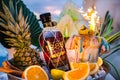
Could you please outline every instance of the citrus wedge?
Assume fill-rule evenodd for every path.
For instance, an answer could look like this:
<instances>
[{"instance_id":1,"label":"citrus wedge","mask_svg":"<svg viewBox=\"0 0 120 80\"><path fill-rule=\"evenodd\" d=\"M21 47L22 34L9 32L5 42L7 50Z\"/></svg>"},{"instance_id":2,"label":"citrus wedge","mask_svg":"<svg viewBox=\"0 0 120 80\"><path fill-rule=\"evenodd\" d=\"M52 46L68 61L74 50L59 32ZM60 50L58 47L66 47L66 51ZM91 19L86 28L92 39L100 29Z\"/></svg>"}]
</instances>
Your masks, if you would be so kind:
<instances>
[{"instance_id":1,"label":"citrus wedge","mask_svg":"<svg viewBox=\"0 0 120 80\"><path fill-rule=\"evenodd\" d=\"M101 65L102 67L103 61L101 57L98 57L98 59L97 63L100 68Z\"/></svg>"},{"instance_id":2,"label":"citrus wedge","mask_svg":"<svg viewBox=\"0 0 120 80\"><path fill-rule=\"evenodd\" d=\"M25 80L49 80L49 79L46 72L39 66L37 65L32 65L34 66L29 66L28 69L27 67L23 73L23 78L24 76Z\"/></svg>"},{"instance_id":3,"label":"citrus wedge","mask_svg":"<svg viewBox=\"0 0 120 80\"><path fill-rule=\"evenodd\" d=\"M90 75L92 75L96 73L97 73L97 72L99 69L99 67L97 63L92 63L88 64L90 65Z\"/></svg>"},{"instance_id":4,"label":"citrus wedge","mask_svg":"<svg viewBox=\"0 0 120 80\"><path fill-rule=\"evenodd\" d=\"M67 72L65 72L63 76L64 80L85 80L88 76L90 71L89 64L87 63L71 63L71 68L73 69Z\"/></svg>"}]
</instances>

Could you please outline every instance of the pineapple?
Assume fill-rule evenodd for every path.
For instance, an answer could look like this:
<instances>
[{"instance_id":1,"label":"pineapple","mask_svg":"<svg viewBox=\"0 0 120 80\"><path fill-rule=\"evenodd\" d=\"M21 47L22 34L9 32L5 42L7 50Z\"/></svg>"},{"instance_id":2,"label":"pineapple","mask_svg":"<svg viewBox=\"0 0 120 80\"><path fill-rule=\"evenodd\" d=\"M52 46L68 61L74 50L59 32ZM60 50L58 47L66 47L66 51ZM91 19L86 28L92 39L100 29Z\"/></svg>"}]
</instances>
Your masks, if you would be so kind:
<instances>
[{"instance_id":1,"label":"pineapple","mask_svg":"<svg viewBox=\"0 0 120 80\"><path fill-rule=\"evenodd\" d=\"M22 6L20 7L19 12L19 13L11 13L9 9L2 0L3 11L5 12L0 12L0 27L4 28L5 30L6 31L0 30L0 32L1 32L6 35L9 36L5 39L6 41L7 43L8 41L8 45L9 45L14 48L15 48L16 51L13 58L14 65L22 70L23 70L27 67L31 65L40 65L41 63L40 57L38 53L39 52L35 52L37 51L35 50L31 48L30 49L31 41L31 34L29 30L29 24L27 23L28 17L25 18L23 15L23 11ZM13 14L17 15L15 17L15 19ZM10 0L10 4L12 1L13 0Z\"/></svg>"}]
</instances>

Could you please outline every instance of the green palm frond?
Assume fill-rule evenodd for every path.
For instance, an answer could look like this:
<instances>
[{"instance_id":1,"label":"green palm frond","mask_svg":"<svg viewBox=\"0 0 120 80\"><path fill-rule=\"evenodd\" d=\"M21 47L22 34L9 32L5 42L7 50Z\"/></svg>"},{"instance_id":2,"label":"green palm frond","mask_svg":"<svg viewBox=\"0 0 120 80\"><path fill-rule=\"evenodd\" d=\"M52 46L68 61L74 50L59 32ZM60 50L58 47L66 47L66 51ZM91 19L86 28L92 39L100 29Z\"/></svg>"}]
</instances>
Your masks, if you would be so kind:
<instances>
[{"instance_id":1,"label":"green palm frond","mask_svg":"<svg viewBox=\"0 0 120 80\"><path fill-rule=\"evenodd\" d=\"M104 32L103 37L107 37L113 30L112 24L113 22L113 18L111 19L110 20L108 24L108 28L107 26L105 33Z\"/></svg>"},{"instance_id":2,"label":"green palm frond","mask_svg":"<svg viewBox=\"0 0 120 80\"><path fill-rule=\"evenodd\" d=\"M112 43L113 43L120 38L120 31L115 33L115 34L112 35L110 34L113 30L112 23L113 25L113 19L109 13L109 11L107 11L105 17L104 21L101 27L100 34L100 36L104 37L107 41L108 43L112 45ZM116 51L120 50L120 44L117 45L116 45L110 48L110 53L103 57L103 60L111 65L111 68L112 66L118 78L120 79L120 75L116 67L117 66L113 66L115 65L108 60L105 59L112 55L116 53L114 52L118 52Z\"/></svg>"},{"instance_id":3,"label":"green palm frond","mask_svg":"<svg viewBox=\"0 0 120 80\"><path fill-rule=\"evenodd\" d=\"M112 35L105 39L109 42L107 43L111 43L110 44L120 38L120 31Z\"/></svg>"},{"instance_id":4,"label":"green palm frond","mask_svg":"<svg viewBox=\"0 0 120 80\"><path fill-rule=\"evenodd\" d=\"M100 36L106 37L111 33L113 29L112 25L113 21L113 18L111 18L111 14L110 16L109 11L107 11L105 17L103 24L102 24L100 32Z\"/></svg>"},{"instance_id":5,"label":"green palm frond","mask_svg":"<svg viewBox=\"0 0 120 80\"><path fill-rule=\"evenodd\" d=\"M112 66L115 71L118 78L120 79L120 75L116 67L109 61L104 59L104 61L108 63Z\"/></svg>"}]
</instances>

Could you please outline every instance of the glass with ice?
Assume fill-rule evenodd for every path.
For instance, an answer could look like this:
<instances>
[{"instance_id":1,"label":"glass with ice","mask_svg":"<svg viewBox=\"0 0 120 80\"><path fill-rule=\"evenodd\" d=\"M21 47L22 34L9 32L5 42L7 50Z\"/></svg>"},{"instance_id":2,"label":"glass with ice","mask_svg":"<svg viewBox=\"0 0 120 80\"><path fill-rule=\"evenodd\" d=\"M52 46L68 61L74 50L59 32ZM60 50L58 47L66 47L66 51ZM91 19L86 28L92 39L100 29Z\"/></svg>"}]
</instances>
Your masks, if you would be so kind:
<instances>
[{"instance_id":1,"label":"glass with ice","mask_svg":"<svg viewBox=\"0 0 120 80\"><path fill-rule=\"evenodd\" d=\"M82 31L78 34L80 35L75 35L69 38L66 43L67 56L68 56L70 62L87 62L89 61L91 63L96 63L98 59L99 54L102 53L108 52L110 50L110 46L107 42L103 37L97 36L94 35L89 33L89 30L80 30Z\"/></svg>"},{"instance_id":2,"label":"glass with ice","mask_svg":"<svg viewBox=\"0 0 120 80\"><path fill-rule=\"evenodd\" d=\"M92 63L97 62L99 53L100 53L101 39L100 37L92 36L93 35L87 36L89 35L85 35L81 37L80 42L80 61L85 62L87 62L88 61Z\"/></svg>"}]
</instances>

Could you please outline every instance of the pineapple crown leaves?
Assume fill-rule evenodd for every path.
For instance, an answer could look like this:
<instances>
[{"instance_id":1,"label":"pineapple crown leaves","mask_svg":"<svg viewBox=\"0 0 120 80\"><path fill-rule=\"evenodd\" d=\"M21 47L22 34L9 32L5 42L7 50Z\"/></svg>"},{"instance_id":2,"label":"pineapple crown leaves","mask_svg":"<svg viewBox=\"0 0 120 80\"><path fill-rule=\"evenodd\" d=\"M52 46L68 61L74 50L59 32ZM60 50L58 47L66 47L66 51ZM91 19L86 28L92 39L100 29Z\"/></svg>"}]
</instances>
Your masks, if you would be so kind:
<instances>
[{"instance_id":1,"label":"pineapple crown leaves","mask_svg":"<svg viewBox=\"0 0 120 80\"><path fill-rule=\"evenodd\" d=\"M3 0L2 1L2 7L3 5L4 15L1 11L1 16L5 21L9 21L9 20L15 23L15 21L11 13L11 11L9 11L8 7L7 7L3 1ZM6 17L6 15L7 15L7 16ZM4 17L3 18L3 16L4 16Z\"/></svg>"},{"instance_id":2,"label":"pineapple crown leaves","mask_svg":"<svg viewBox=\"0 0 120 80\"><path fill-rule=\"evenodd\" d=\"M36 17L33 13L33 12L30 11L23 2L24 1L18 0L1 0L0 7L1 5L0 10L0 29L3 30L7 31L9 27L6 27L6 25L8 26L9 23L9 26L12 25L11 27L15 25L17 27L16 31L15 35L16 34L18 29L19 29L19 26L17 25L23 25L23 23L25 20L27 24L25 25L29 25L29 30L31 34L30 36L31 38L31 44L32 44L40 48L39 45L39 40L38 42L39 35L42 31L42 28L40 26ZM1 40L0 41L4 46L9 48L12 46L9 46L7 42L5 40L6 37L10 37L9 35L7 36L7 35L0 32L4 37L0 37ZM11 28L11 32L13 32L14 34L14 29L12 30ZM22 10L21 8L22 6ZM23 21L20 21L21 20Z\"/></svg>"},{"instance_id":3,"label":"pineapple crown leaves","mask_svg":"<svg viewBox=\"0 0 120 80\"><path fill-rule=\"evenodd\" d=\"M0 30L0 32L1 32L11 37L9 38L4 39L8 42L9 42L9 45L16 48L22 48L27 47L31 45L31 38L30 37L31 33L29 31L29 26L27 22L28 17L27 16L25 20L24 18L22 10L22 7L20 7L20 10L18 16L16 18L16 22L13 17L13 16L7 7L4 3L3 1L2 1L4 13L2 12L0 12L1 16L2 14L3 16L4 17L0 18L1 23L0 21L0 26L4 28L5 29L7 30L5 31ZM6 23L8 24L5 24Z\"/></svg>"}]
</instances>

